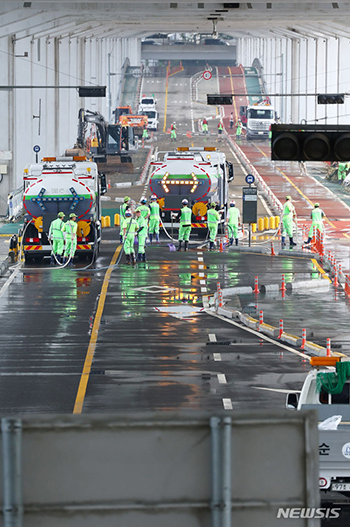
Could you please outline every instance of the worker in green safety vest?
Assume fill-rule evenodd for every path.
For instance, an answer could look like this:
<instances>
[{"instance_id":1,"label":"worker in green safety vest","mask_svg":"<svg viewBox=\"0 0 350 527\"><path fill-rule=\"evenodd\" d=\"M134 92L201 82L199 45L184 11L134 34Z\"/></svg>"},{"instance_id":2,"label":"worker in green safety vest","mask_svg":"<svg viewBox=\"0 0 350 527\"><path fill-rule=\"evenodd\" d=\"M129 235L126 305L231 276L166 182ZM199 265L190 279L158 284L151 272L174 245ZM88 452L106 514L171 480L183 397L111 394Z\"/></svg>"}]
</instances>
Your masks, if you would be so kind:
<instances>
[{"instance_id":1,"label":"worker in green safety vest","mask_svg":"<svg viewBox=\"0 0 350 527\"><path fill-rule=\"evenodd\" d=\"M176 132L177 128L176 129L176 124L174 121L171 125L171 136L170 134L171 141L176 141L177 136Z\"/></svg>"},{"instance_id":2,"label":"worker in green safety vest","mask_svg":"<svg viewBox=\"0 0 350 527\"><path fill-rule=\"evenodd\" d=\"M148 220L150 216L150 210L148 206L147 205L147 198L143 197L142 197L140 201L140 204L142 204L138 207L141 211L141 216L147 220L146 223L148 223Z\"/></svg>"},{"instance_id":3,"label":"worker in green safety vest","mask_svg":"<svg viewBox=\"0 0 350 527\"><path fill-rule=\"evenodd\" d=\"M346 177L348 170L348 164L346 163L339 163L338 166L338 183L341 185Z\"/></svg>"},{"instance_id":4,"label":"worker in green safety vest","mask_svg":"<svg viewBox=\"0 0 350 527\"><path fill-rule=\"evenodd\" d=\"M319 202L314 204L314 209L312 210L311 215L312 222L309 230L308 239L304 244L310 244L312 240L312 237L316 228L318 230L323 233L324 227L323 222L323 218L325 215L323 211L319 206Z\"/></svg>"},{"instance_id":5,"label":"worker in green safety vest","mask_svg":"<svg viewBox=\"0 0 350 527\"><path fill-rule=\"evenodd\" d=\"M243 127L241 119L238 119L238 120L236 124L236 139L240 139L242 134L242 127Z\"/></svg>"},{"instance_id":6,"label":"worker in green safety vest","mask_svg":"<svg viewBox=\"0 0 350 527\"><path fill-rule=\"evenodd\" d=\"M156 243L159 244L159 235L160 209L159 205L157 201L157 197L156 195L152 195L150 199L150 203L149 207L150 211L149 224L149 234L150 242L152 245L153 238L153 234L157 235L156 236Z\"/></svg>"},{"instance_id":7,"label":"worker in green safety vest","mask_svg":"<svg viewBox=\"0 0 350 527\"><path fill-rule=\"evenodd\" d=\"M135 258L134 247L135 235L138 229L138 224L136 220L132 218L132 211L128 208L125 213L125 218L122 225L123 240L124 246L124 252L126 256L126 263L128 264L132 263L134 265L136 261Z\"/></svg>"},{"instance_id":8,"label":"worker in green safety vest","mask_svg":"<svg viewBox=\"0 0 350 527\"><path fill-rule=\"evenodd\" d=\"M70 265L72 265L77 245L77 228L78 226L76 222L77 217L75 213L71 213L68 221L64 225L64 231L66 234L64 257L63 264L67 263L68 260Z\"/></svg>"},{"instance_id":9,"label":"worker in green safety vest","mask_svg":"<svg viewBox=\"0 0 350 527\"><path fill-rule=\"evenodd\" d=\"M147 236L147 220L142 216L142 212L141 207L137 207L135 211L136 219L138 226L137 234L138 242L138 252L137 261L147 262L146 261L145 245Z\"/></svg>"},{"instance_id":10,"label":"worker in green safety vest","mask_svg":"<svg viewBox=\"0 0 350 527\"><path fill-rule=\"evenodd\" d=\"M56 219L51 222L49 229L49 233L48 238L52 241L52 245L50 265L54 266L56 262L61 264L61 259L63 255L64 249L64 233L63 235L64 228L64 224L63 219L65 215L63 212L59 212Z\"/></svg>"},{"instance_id":11,"label":"worker in green safety vest","mask_svg":"<svg viewBox=\"0 0 350 527\"><path fill-rule=\"evenodd\" d=\"M187 251L188 249L188 244L191 231L191 222L192 212L188 205L188 200L183 198L182 203L183 206L180 213L180 221L179 238L178 236L179 243L177 251L181 251L182 245L183 240L184 242L184 250Z\"/></svg>"},{"instance_id":12,"label":"worker in green safety vest","mask_svg":"<svg viewBox=\"0 0 350 527\"><path fill-rule=\"evenodd\" d=\"M214 250L214 245L218 229L218 225L220 220L220 216L217 210L216 209L216 203L211 203L210 209L207 212L207 222L209 231L210 249L210 250Z\"/></svg>"},{"instance_id":13,"label":"worker in green safety vest","mask_svg":"<svg viewBox=\"0 0 350 527\"><path fill-rule=\"evenodd\" d=\"M218 129L218 136L219 138L222 134L223 130L223 123L221 119L219 120L221 121L219 121L217 129Z\"/></svg>"},{"instance_id":14,"label":"worker in green safety vest","mask_svg":"<svg viewBox=\"0 0 350 527\"><path fill-rule=\"evenodd\" d=\"M231 201L230 204L230 208L229 208L226 222L227 224L229 235L229 242L232 247L234 238L236 246L238 245L238 230L240 219L240 210L236 206L235 201Z\"/></svg>"},{"instance_id":15,"label":"worker in green safety vest","mask_svg":"<svg viewBox=\"0 0 350 527\"><path fill-rule=\"evenodd\" d=\"M125 219L125 213L128 208L130 208L131 203L131 199L129 196L125 196L123 200L123 203L121 207L120 208L120 242L121 244L123 240L122 227L123 223Z\"/></svg>"},{"instance_id":16,"label":"worker in green safety vest","mask_svg":"<svg viewBox=\"0 0 350 527\"><path fill-rule=\"evenodd\" d=\"M296 213L294 205L292 204L292 200L291 196L286 196L286 202L283 209L282 222L282 238L281 236L282 247L286 246L285 238L288 234L290 242L290 247L297 245L293 240L293 221L296 217Z\"/></svg>"}]
</instances>

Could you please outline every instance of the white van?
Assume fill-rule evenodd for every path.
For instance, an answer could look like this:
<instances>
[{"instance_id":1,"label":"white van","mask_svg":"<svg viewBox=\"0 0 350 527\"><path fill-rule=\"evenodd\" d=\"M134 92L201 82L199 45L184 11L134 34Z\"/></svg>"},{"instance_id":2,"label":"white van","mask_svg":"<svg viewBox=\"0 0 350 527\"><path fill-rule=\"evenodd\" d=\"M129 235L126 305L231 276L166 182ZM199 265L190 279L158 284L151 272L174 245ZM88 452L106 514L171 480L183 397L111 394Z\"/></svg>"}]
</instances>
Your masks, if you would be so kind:
<instances>
[{"instance_id":1,"label":"white van","mask_svg":"<svg viewBox=\"0 0 350 527\"><path fill-rule=\"evenodd\" d=\"M152 96L143 96L140 100L138 110L138 114L141 115L146 115L145 112L148 111L155 111L156 109L156 102L154 97Z\"/></svg>"}]
</instances>

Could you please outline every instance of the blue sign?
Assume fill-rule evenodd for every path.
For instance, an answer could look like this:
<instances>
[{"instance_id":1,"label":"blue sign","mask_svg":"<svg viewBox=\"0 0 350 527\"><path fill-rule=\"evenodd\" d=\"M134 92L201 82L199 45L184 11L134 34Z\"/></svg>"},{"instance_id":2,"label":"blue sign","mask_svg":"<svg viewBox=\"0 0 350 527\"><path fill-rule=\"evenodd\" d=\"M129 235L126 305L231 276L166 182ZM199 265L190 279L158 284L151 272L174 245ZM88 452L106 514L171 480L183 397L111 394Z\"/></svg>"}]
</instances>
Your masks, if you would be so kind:
<instances>
[{"instance_id":1,"label":"blue sign","mask_svg":"<svg viewBox=\"0 0 350 527\"><path fill-rule=\"evenodd\" d=\"M39 145L35 145L33 148L33 151L36 153L38 153L41 149Z\"/></svg>"},{"instance_id":2,"label":"blue sign","mask_svg":"<svg viewBox=\"0 0 350 527\"><path fill-rule=\"evenodd\" d=\"M255 178L252 174L248 174L245 179L246 183L250 185L251 184L253 184L255 180Z\"/></svg>"}]
</instances>

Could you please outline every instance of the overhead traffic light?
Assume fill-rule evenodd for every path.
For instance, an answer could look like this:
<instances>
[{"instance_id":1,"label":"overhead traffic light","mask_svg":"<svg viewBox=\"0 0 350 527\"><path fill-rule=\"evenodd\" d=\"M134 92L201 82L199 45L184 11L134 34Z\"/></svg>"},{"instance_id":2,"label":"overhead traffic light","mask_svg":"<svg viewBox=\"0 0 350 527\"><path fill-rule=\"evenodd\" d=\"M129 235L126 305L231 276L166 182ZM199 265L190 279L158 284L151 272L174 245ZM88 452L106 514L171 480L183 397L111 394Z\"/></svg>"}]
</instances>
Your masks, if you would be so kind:
<instances>
[{"instance_id":1,"label":"overhead traffic light","mask_svg":"<svg viewBox=\"0 0 350 527\"><path fill-rule=\"evenodd\" d=\"M271 126L272 135L271 144L271 160L297 161L348 161L350 156L350 127L343 125L284 125L276 124Z\"/></svg>"},{"instance_id":2,"label":"overhead traffic light","mask_svg":"<svg viewBox=\"0 0 350 527\"><path fill-rule=\"evenodd\" d=\"M106 97L106 86L97 86L89 87L84 86L82 87L78 87L78 89L79 97Z\"/></svg>"},{"instance_id":3,"label":"overhead traffic light","mask_svg":"<svg viewBox=\"0 0 350 527\"><path fill-rule=\"evenodd\" d=\"M343 94L319 94L317 98L318 105L319 104L344 104L345 102L345 95Z\"/></svg>"},{"instance_id":4,"label":"overhead traffic light","mask_svg":"<svg viewBox=\"0 0 350 527\"><path fill-rule=\"evenodd\" d=\"M232 105L233 103L233 96L230 94L222 95L224 94L207 94L207 104L210 105Z\"/></svg>"}]
</instances>

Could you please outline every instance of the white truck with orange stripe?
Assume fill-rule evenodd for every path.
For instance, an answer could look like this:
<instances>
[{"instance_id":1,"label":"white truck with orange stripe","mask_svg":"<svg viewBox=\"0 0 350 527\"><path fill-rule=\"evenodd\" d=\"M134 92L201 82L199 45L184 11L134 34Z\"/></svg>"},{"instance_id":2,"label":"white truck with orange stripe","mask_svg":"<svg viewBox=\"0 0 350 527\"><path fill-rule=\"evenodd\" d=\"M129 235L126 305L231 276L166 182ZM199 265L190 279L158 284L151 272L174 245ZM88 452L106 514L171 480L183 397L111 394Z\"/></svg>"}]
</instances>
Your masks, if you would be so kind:
<instances>
[{"instance_id":1,"label":"white truck with orange stripe","mask_svg":"<svg viewBox=\"0 0 350 527\"><path fill-rule=\"evenodd\" d=\"M226 209L228 200L228 184L233 178L233 165L226 160L225 154L213 147L180 147L174 152L158 152L157 157L151 164L152 170L150 181L151 192L156 195L161 209L161 216L164 227L179 228L179 222L172 223L172 213L178 213L182 206L182 199L187 198L192 211L192 232L202 234L207 228L207 210L211 203L215 202L219 208Z\"/></svg>"},{"instance_id":2,"label":"white truck with orange stripe","mask_svg":"<svg viewBox=\"0 0 350 527\"><path fill-rule=\"evenodd\" d=\"M19 234L23 236L22 243L25 260L32 258L39 261L45 256L50 256L51 248L48 238L49 227L53 219L57 218L58 212L64 212L67 220L72 212L77 213L77 247L76 254L81 257L91 257L98 253L101 236L101 195L106 192L106 183L104 175L99 174L96 162L87 161L82 155L74 157L52 157L44 158L41 163L29 164L25 166L23 178L24 186L23 204L25 212L23 229Z\"/></svg>"}]
</instances>

